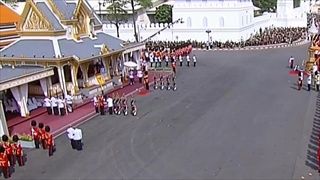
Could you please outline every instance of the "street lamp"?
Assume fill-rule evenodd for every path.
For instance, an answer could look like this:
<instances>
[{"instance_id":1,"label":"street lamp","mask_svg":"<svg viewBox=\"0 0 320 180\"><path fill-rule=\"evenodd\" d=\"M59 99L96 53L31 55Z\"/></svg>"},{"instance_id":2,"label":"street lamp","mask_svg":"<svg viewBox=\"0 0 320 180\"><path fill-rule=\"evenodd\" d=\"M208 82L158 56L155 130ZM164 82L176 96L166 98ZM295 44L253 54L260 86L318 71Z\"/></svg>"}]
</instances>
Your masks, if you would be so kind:
<instances>
[{"instance_id":1,"label":"street lamp","mask_svg":"<svg viewBox=\"0 0 320 180\"><path fill-rule=\"evenodd\" d=\"M208 35L208 43L210 40L210 33L213 32L209 29L208 29L205 31Z\"/></svg>"}]
</instances>

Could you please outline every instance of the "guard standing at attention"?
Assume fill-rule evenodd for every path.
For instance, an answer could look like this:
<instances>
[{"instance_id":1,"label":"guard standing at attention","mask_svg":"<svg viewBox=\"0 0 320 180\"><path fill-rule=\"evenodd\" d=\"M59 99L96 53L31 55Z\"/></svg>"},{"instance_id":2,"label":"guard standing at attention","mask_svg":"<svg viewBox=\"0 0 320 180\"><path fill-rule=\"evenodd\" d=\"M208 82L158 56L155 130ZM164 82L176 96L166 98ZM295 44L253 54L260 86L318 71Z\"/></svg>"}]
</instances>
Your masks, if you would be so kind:
<instances>
[{"instance_id":1,"label":"guard standing at attention","mask_svg":"<svg viewBox=\"0 0 320 180\"><path fill-rule=\"evenodd\" d=\"M49 157L52 156L55 150L54 141L52 134L50 132L50 128L51 127L47 126L45 128L45 135L46 147L48 150Z\"/></svg>"},{"instance_id":2,"label":"guard standing at attention","mask_svg":"<svg viewBox=\"0 0 320 180\"><path fill-rule=\"evenodd\" d=\"M8 158L5 152L5 148L2 146L0 146L0 165L2 172L3 175L6 180L7 178L11 177L10 167L10 163Z\"/></svg>"},{"instance_id":3,"label":"guard standing at attention","mask_svg":"<svg viewBox=\"0 0 320 180\"><path fill-rule=\"evenodd\" d=\"M40 133L38 128L37 125L36 121L32 120L31 123L31 127L32 125L31 130L31 134L35 144L35 148L38 149L39 149L40 139Z\"/></svg>"},{"instance_id":4,"label":"guard standing at attention","mask_svg":"<svg viewBox=\"0 0 320 180\"><path fill-rule=\"evenodd\" d=\"M9 137L7 135L3 135L2 138L2 143L3 141L2 145L5 149L5 152L7 156L11 166L14 166L15 165L14 160L13 148L12 147L9 141Z\"/></svg>"},{"instance_id":5,"label":"guard standing at attention","mask_svg":"<svg viewBox=\"0 0 320 180\"><path fill-rule=\"evenodd\" d=\"M39 129L39 139L41 143L43 149L46 149L46 145L45 136L44 124L43 123L39 123L38 127Z\"/></svg>"},{"instance_id":6,"label":"guard standing at attention","mask_svg":"<svg viewBox=\"0 0 320 180\"><path fill-rule=\"evenodd\" d=\"M23 150L20 143L19 142L19 137L16 135L15 134L12 138L12 139L14 143L12 144L13 146L15 157L15 158L17 161L19 165L20 166L24 166L25 164L23 156Z\"/></svg>"}]
</instances>

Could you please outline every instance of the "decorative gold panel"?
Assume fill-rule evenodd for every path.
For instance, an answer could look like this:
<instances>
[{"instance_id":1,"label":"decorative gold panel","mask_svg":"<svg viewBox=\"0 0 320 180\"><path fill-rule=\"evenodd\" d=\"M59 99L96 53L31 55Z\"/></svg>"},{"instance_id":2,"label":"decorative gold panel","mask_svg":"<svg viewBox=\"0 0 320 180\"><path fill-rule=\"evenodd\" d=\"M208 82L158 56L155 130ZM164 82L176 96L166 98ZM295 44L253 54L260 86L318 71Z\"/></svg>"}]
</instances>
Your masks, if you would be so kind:
<instances>
[{"instance_id":1,"label":"decorative gold panel","mask_svg":"<svg viewBox=\"0 0 320 180\"><path fill-rule=\"evenodd\" d=\"M78 21L75 26L76 32L75 30L77 36L78 35L83 35L88 34L88 27L87 29L88 24L87 20L88 16L84 9L82 8L81 7L77 16Z\"/></svg>"},{"instance_id":2,"label":"decorative gold panel","mask_svg":"<svg viewBox=\"0 0 320 180\"><path fill-rule=\"evenodd\" d=\"M52 26L43 19L45 18L40 17L35 11L31 10L31 12L25 23L24 30L42 31L46 31L52 29Z\"/></svg>"}]
</instances>

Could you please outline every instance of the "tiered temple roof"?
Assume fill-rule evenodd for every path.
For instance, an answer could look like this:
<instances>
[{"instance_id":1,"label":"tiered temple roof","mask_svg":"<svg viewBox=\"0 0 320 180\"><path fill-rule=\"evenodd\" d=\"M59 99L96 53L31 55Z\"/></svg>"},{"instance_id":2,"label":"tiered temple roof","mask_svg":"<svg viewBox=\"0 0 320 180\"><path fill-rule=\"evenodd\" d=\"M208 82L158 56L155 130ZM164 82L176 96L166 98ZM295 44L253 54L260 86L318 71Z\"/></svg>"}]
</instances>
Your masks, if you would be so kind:
<instances>
[{"instance_id":1,"label":"tiered temple roof","mask_svg":"<svg viewBox=\"0 0 320 180\"><path fill-rule=\"evenodd\" d=\"M86 0L27 0L18 28L21 38L0 51L0 58L19 58L39 58L52 59L66 57L71 57L77 60L87 59L101 55L104 53L120 52L126 50L127 47L123 46L124 42L120 39L107 34L102 31L102 24L98 17L90 6ZM106 51L102 51L101 47L105 47ZM136 45L132 43L130 47L135 46ZM142 44L135 44L138 46Z\"/></svg>"}]
</instances>

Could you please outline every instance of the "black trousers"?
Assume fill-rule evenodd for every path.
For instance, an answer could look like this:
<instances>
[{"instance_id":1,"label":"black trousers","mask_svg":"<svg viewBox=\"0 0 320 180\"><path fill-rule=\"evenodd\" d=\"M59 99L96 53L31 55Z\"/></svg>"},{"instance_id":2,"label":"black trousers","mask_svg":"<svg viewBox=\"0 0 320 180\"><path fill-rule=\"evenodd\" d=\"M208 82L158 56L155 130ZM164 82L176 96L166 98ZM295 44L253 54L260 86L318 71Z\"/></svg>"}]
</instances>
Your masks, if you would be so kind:
<instances>
[{"instance_id":1,"label":"black trousers","mask_svg":"<svg viewBox=\"0 0 320 180\"><path fill-rule=\"evenodd\" d=\"M168 67L168 62L166 60L166 67Z\"/></svg>"},{"instance_id":2,"label":"black trousers","mask_svg":"<svg viewBox=\"0 0 320 180\"><path fill-rule=\"evenodd\" d=\"M66 114L65 108L60 108L60 115L63 116Z\"/></svg>"},{"instance_id":3,"label":"black trousers","mask_svg":"<svg viewBox=\"0 0 320 180\"><path fill-rule=\"evenodd\" d=\"M110 115L114 114L113 113L113 107L109 107L108 110Z\"/></svg>"},{"instance_id":4,"label":"black trousers","mask_svg":"<svg viewBox=\"0 0 320 180\"><path fill-rule=\"evenodd\" d=\"M39 146L40 142L38 138L35 138L34 141L36 150L37 149L39 149Z\"/></svg>"},{"instance_id":5,"label":"black trousers","mask_svg":"<svg viewBox=\"0 0 320 180\"><path fill-rule=\"evenodd\" d=\"M105 113L104 106L100 106L100 113L101 115L105 115Z\"/></svg>"},{"instance_id":6,"label":"black trousers","mask_svg":"<svg viewBox=\"0 0 320 180\"><path fill-rule=\"evenodd\" d=\"M57 106L55 107L53 107L54 113L54 115L59 115L59 111Z\"/></svg>"},{"instance_id":7,"label":"black trousers","mask_svg":"<svg viewBox=\"0 0 320 180\"><path fill-rule=\"evenodd\" d=\"M75 149L79 151L83 150L82 149L82 144L81 140L74 140L75 145Z\"/></svg>"},{"instance_id":8,"label":"black trousers","mask_svg":"<svg viewBox=\"0 0 320 180\"><path fill-rule=\"evenodd\" d=\"M308 86L308 91L312 90L311 89L311 84L306 85Z\"/></svg>"},{"instance_id":9,"label":"black trousers","mask_svg":"<svg viewBox=\"0 0 320 180\"><path fill-rule=\"evenodd\" d=\"M317 91L319 91L319 84L316 85Z\"/></svg>"},{"instance_id":10,"label":"black trousers","mask_svg":"<svg viewBox=\"0 0 320 180\"><path fill-rule=\"evenodd\" d=\"M184 63L180 62L180 66L182 66L182 64Z\"/></svg>"},{"instance_id":11,"label":"black trousers","mask_svg":"<svg viewBox=\"0 0 320 180\"><path fill-rule=\"evenodd\" d=\"M142 77L139 77L139 83L142 83Z\"/></svg>"},{"instance_id":12,"label":"black trousers","mask_svg":"<svg viewBox=\"0 0 320 180\"><path fill-rule=\"evenodd\" d=\"M99 113L99 107L97 106L95 106L95 109L96 113Z\"/></svg>"},{"instance_id":13,"label":"black trousers","mask_svg":"<svg viewBox=\"0 0 320 180\"><path fill-rule=\"evenodd\" d=\"M149 90L149 83L148 82L144 85L146 86L146 90Z\"/></svg>"},{"instance_id":14,"label":"black trousers","mask_svg":"<svg viewBox=\"0 0 320 180\"><path fill-rule=\"evenodd\" d=\"M47 107L47 113L50 115L52 115L52 108L51 107Z\"/></svg>"},{"instance_id":15,"label":"black trousers","mask_svg":"<svg viewBox=\"0 0 320 180\"><path fill-rule=\"evenodd\" d=\"M192 63L194 64L194 67L196 67L196 62Z\"/></svg>"},{"instance_id":16,"label":"black trousers","mask_svg":"<svg viewBox=\"0 0 320 180\"><path fill-rule=\"evenodd\" d=\"M72 149L76 149L75 142L73 139L70 139Z\"/></svg>"},{"instance_id":17,"label":"black trousers","mask_svg":"<svg viewBox=\"0 0 320 180\"><path fill-rule=\"evenodd\" d=\"M188 60L187 65L188 66L190 66L190 62Z\"/></svg>"}]
</instances>

